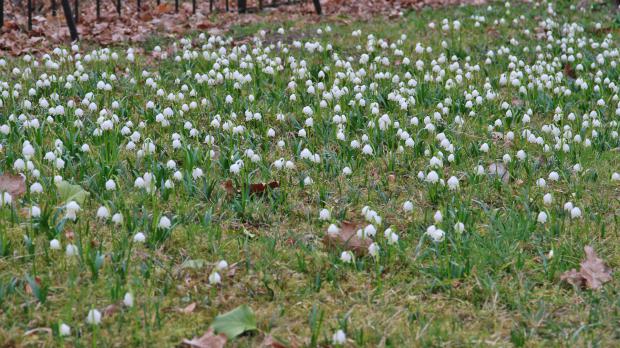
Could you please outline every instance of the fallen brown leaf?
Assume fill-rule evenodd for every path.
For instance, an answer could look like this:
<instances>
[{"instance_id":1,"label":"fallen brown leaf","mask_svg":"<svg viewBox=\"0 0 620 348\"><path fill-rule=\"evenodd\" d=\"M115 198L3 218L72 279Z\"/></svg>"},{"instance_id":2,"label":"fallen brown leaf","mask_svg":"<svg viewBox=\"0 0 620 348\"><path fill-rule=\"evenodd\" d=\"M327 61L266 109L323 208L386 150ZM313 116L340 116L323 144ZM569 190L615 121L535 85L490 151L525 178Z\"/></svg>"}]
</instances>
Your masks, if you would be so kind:
<instances>
[{"instance_id":1,"label":"fallen brown leaf","mask_svg":"<svg viewBox=\"0 0 620 348\"><path fill-rule=\"evenodd\" d=\"M341 225L339 233L334 235L326 234L323 240L324 244L329 247L343 248L347 250L351 250L360 255L366 254L372 241L368 238L363 239L357 236L357 231L358 229L356 225L350 222L344 221Z\"/></svg>"},{"instance_id":2,"label":"fallen brown leaf","mask_svg":"<svg viewBox=\"0 0 620 348\"><path fill-rule=\"evenodd\" d=\"M195 309L197 305L196 302L192 302L192 303L188 305L179 311L182 312L180 313L188 314L192 313Z\"/></svg>"},{"instance_id":3,"label":"fallen brown leaf","mask_svg":"<svg viewBox=\"0 0 620 348\"><path fill-rule=\"evenodd\" d=\"M195 338L191 340L185 339L181 343L187 346L197 348L223 348L227 341L227 337L223 334L215 335L213 329L210 328L204 335L199 338Z\"/></svg>"},{"instance_id":4,"label":"fallen brown leaf","mask_svg":"<svg viewBox=\"0 0 620 348\"><path fill-rule=\"evenodd\" d=\"M17 198L23 195L26 191L26 187L24 178L19 175L15 175L4 173L6 174L0 175L0 192L6 192L10 194L13 198Z\"/></svg>"},{"instance_id":5,"label":"fallen brown leaf","mask_svg":"<svg viewBox=\"0 0 620 348\"><path fill-rule=\"evenodd\" d=\"M580 270L572 269L562 274L561 279L573 285L583 288L587 288L595 290L601 288L603 284L611 280L612 278L611 274L612 272L611 268L606 265L603 260L599 258L594 250L591 246L585 246L584 249L586 255L586 259L580 263Z\"/></svg>"},{"instance_id":6,"label":"fallen brown leaf","mask_svg":"<svg viewBox=\"0 0 620 348\"><path fill-rule=\"evenodd\" d=\"M273 336L267 334L260 346L260 348L287 348L287 346L283 344L276 340Z\"/></svg>"}]
</instances>

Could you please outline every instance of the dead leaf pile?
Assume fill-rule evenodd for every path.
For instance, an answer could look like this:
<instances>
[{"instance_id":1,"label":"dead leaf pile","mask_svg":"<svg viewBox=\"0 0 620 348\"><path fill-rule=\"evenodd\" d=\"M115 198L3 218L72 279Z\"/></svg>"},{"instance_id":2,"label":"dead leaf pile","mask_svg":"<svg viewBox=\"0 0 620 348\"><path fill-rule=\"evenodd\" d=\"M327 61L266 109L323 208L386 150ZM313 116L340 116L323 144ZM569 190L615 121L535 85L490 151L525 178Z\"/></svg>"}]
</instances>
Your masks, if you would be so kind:
<instances>
[{"instance_id":1,"label":"dead leaf pile","mask_svg":"<svg viewBox=\"0 0 620 348\"><path fill-rule=\"evenodd\" d=\"M586 259L580 263L580 270L572 269L566 272L561 276L561 280L565 281L575 286L596 290L601 288L603 284L611 280L612 278L611 274L612 272L611 268L606 265L603 260L599 258L594 250L591 246L585 246L584 249L586 255Z\"/></svg>"},{"instance_id":2,"label":"dead leaf pile","mask_svg":"<svg viewBox=\"0 0 620 348\"><path fill-rule=\"evenodd\" d=\"M220 32L234 25L244 25L260 22L277 22L294 21L315 22L320 20L314 9L312 2L306 1L288 5L283 1L279 1L280 5L274 8L264 9L262 13L237 14L236 1L229 1L229 12L225 11L224 2L215 2L213 11L218 13L216 21L211 15L208 1L198 1L195 14L191 2L181 2L177 13L172 3L161 3L143 2L139 9L135 1L125 1L121 3L121 15L117 13L115 2L101 2L100 19L96 15L96 1L81 1L79 9L77 28L81 41L106 45L123 42L140 43L155 35L170 37L177 37L193 30L206 30ZM5 2L5 17L4 26L0 31L0 50L15 56L27 53L39 53L62 44L67 45L71 40L62 9L59 7L55 16L51 13L51 0L38 2L33 17L32 31L28 31L26 6L22 6L12 1ZM348 0L321 0L324 15L342 21L343 16L351 20L368 19L374 16L398 17L403 10L464 4L483 4L486 0L386 0L370 1ZM249 8L258 8L258 0L247 2Z\"/></svg>"}]
</instances>

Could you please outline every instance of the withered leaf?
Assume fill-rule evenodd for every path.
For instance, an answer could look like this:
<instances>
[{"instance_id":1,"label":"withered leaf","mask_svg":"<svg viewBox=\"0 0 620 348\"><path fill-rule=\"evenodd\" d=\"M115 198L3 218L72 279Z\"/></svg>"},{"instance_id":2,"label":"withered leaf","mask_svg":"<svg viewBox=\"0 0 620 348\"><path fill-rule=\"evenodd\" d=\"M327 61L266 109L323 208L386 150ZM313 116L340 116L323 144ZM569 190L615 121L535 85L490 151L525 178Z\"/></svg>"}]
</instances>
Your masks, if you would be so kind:
<instances>
[{"instance_id":1,"label":"withered leaf","mask_svg":"<svg viewBox=\"0 0 620 348\"><path fill-rule=\"evenodd\" d=\"M266 335L263 341L260 346L260 348L286 348L288 347L284 344L275 339L274 337L270 335Z\"/></svg>"},{"instance_id":2,"label":"withered leaf","mask_svg":"<svg viewBox=\"0 0 620 348\"><path fill-rule=\"evenodd\" d=\"M601 288L603 284L611 280L612 278L611 274L612 272L611 268L606 265L603 260L599 258L594 250L591 246L585 246L584 249L586 255L586 259L580 263L580 269L579 271L572 269L562 274L561 279L573 285L585 288L596 290Z\"/></svg>"},{"instance_id":3,"label":"withered leaf","mask_svg":"<svg viewBox=\"0 0 620 348\"><path fill-rule=\"evenodd\" d=\"M190 347L197 348L223 348L227 342L227 338L225 334L221 334L217 335L214 334L214 331L211 327L204 335L198 338L195 338L191 340L185 339L182 341L183 345Z\"/></svg>"},{"instance_id":4,"label":"withered leaf","mask_svg":"<svg viewBox=\"0 0 620 348\"><path fill-rule=\"evenodd\" d=\"M23 195L26 191L26 186L24 178L19 175L14 175L5 173L5 174L0 175L0 192L6 192L10 194L13 198L17 198Z\"/></svg>"},{"instance_id":5,"label":"withered leaf","mask_svg":"<svg viewBox=\"0 0 620 348\"><path fill-rule=\"evenodd\" d=\"M366 254L372 241L368 238L362 238L358 237L357 232L358 229L356 225L345 220L341 225L339 233L335 234L326 234L323 240L324 244L329 247L342 248L354 251L356 254L361 255Z\"/></svg>"},{"instance_id":6,"label":"withered leaf","mask_svg":"<svg viewBox=\"0 0 620 348\"><path fill-rule=\"evenodd\" d=\"M188 305L179 311L182 312L180 313L188 314L192 313L195 309L197 305L196 302L192 302L192 303Z\"/></svg>"},{"instance_id":7,"label":"withered leaf","mask_svg":"<svg viewBox=\"0 0 620 348\"><path fill-rule=\"evenodd\" d=\"M263 193L269 188L274 189L280 187L280 183L277 181L272 181L268 183L264 183L250 184L249 190L250 194L258 194ZM229 195L237 194L241 194L241 189L235 187L232 180L229 179L222 184L223 188L226 190Z\"/></svg>"}]
</instances>

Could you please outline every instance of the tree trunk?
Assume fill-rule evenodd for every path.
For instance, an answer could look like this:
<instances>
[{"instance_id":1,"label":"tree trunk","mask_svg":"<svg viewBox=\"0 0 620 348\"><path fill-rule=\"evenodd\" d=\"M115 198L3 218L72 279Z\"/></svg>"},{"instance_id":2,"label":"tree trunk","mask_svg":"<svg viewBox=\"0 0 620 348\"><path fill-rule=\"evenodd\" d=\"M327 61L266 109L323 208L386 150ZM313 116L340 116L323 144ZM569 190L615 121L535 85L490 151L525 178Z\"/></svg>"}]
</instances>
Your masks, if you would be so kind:
<instances>
[{"instance_id":1,"label":"tree trunk","mask_svg":"<svg viewBox=\"0 0 620 348\"><path fill-rule=\"evenodd\" d=\"M78 34L72 13L70 3L69 5L69 0L61 0L62 5L67 24L71 36L71 40L76 42L79 38Z\"/></svg>"}]
</instances>

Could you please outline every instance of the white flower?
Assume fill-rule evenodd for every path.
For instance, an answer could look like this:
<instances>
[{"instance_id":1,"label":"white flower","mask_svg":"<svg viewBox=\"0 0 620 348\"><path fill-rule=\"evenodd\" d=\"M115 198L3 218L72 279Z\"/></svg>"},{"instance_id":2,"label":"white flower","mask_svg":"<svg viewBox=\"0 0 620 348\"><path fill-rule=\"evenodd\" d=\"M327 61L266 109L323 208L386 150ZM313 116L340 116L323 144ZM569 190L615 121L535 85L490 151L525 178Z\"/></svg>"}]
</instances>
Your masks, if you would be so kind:
<instances>
[{"instance_id":1,"label":"white flower","mask_svg":"<svg viewBox=\"0 0 620 348\"><path fill-rule=\"evenodd\" d=\"M348 251L343 251L341 254L340 258L342 262L346 263L350 263L352 260L353 256L352 252Z\"/></svg>"},{"instance_id":2,"label":"white flower","mask_svg":"<svg viewBox=\"0 0 620 348\"><path fill-rule=\"evenodd\" d=\"M454 190L458 189L459 185L459 179L454 176L453 176L448 179L447 183L450 190Z\"/></svg>"},{"instance_id":3,"label":"white flower","mask_svg":"<svg viewBox=\"0 0 620 348\"><path fill-rule=\"evenodd\" d=\"M171 222L169 218L165 216L162 216L159 221L158 226L160 228L165 229L169 229L171 226Z\"/></svg>"},{"instance_id":4,"label":"white flower","mask_svg":"<svg viewBox=\"0 0 620 348\"><path fill-rule=\"evenodd\" d=\"M111 191L115 190L116 188L116 184L114 180L110 179L111 180L106 181L105 186L106 190Z\"/></svg>"},{"instance_id":5,"label":"white flower","mask_svg":"<svg viewBox=\"0 0 620 348\"><path fill-rule=\"evenodd\" d=\"M581 217L582 216L582 212L580 208L578 207L573 207L570 211L570 215L572 219L576 219Z\"/></svg>"},{"instance_id":6,"label":"white flower","mask_svg":"<svg viewBox=\"0 0 620 348\"><path fill-rule=\"evenodd\" d=\"M73 244L68 244L66 247L65 252L67 257L71 257L75 256L79 252L77 246Z\"/></svg>"},{"instance_id":7,"label":"white flower","mask_svg":"<svg viewBox=\"0 0 620 348\"><path fill-rule=\"evenodd\" d=\"M334 224L330 224L330 225L327 230L328 235L332 236L332 237L337 235L340 231L340 229Z\"/></svg>"},{"instance_id":8,"label":"white flower","mask_svg":"<svg viewBox=\"0 0 620 348\"><path fill-rule=\"evenodd\" d=\"M221 271L222 271L228 268L228 264L226 260L220 260L216 266L216 270Z\"/></svg>"},{"instance_id":9,"label":"white flower","mask_svg":"<svg viewBox=\"0 0 620 348\"><path fill-rule=\"evenodd\" d=\"M329 220L330 218L330 211L326 209L322 209L319 214L319 219L322 220Z\"/></svg>"},{"instance_id":10,"label":"white flower","mask_svg":"<svg viewBox=\"0 0 620 348\"><path fill-rule=\"evenodd\" d=\"M78 203L74 201L69 201L65 207L66 211L66 218L75 221L77 218L77 214L81 209Z\"/></svg>"},{"instance_id":11,"label":"white flower","mask_svg":"<svg viewBox=\"0 0 620 348\"><path fill-rule=\"evenodd\" d=\"M104 206L102 206L98 208L97 213L97 218L105 220L105 219L109 218L110 214L108 209Z\"/></svg>"},{"instance_id":12,"label":"white flower","mask_svg":"<svg viewBox=\"0 0 620 348\"><path fill-rule=\"evenodd\" d=\"M123 304L127 307L133 307L134 302L134 298L132 294L129 292L128 292L124 295Z\"/></svg>"},{"instance_id":13,"label":"white flower","mask_svg":"<svg viewBox=\"0 0 620 348\"><path fill-rule=\"evenodd\" d=\"M427 228L426 235L427 235L435 242L441 242L444 238L445 234L443 230L436 228L436 226L432 225Z\"/></svg>"},{"instance_id":14,"label":"white flower","mask_svg":"<svg viewBox=\"0 0 620 348\"><path fill-rule=\"evenodd\" d=\"M614 181L620 181L620 173L614 172L611 177L611 180Z\"/></svg>"},{"instance_id":15,"label":"white flower","mask_svg":"<svg viewBox=\"0 0 620 348\"><path fill-rule=\"evenodd\" d=\"M351 174L352 174L352 172L351 168L347 166L348 167L344 167L342 172L343 172L344 175L347 176Z\"/></svg>"},{"instance_id":16,"label":"white flower","mask_svg":"<svg viewBox=\"0 0 620 348\"><path fill-rule=\"evenodd\" d=\"M440 223L443 219L443 217L441 211L437 210L439 211L436 211L433 218L434 218L435 223Z\"/></svg>"},{"instance_id":17,"label":"white flower","mask_svg":"<svg viewBox=\"0 0 620 348\"><path fill-rule=\"evenodd\" d=\"M378 244L373 242L369 245L368 250L369 254L374 257L378 256L378 255L380 248Z\"/></svg>"},{"instance_id":18,"label":"white flower","mask_svg":"<svg viewBox=\"0 0 620 348\"><path fill-rule=\"evenodd\" d=\"M371 155L373 154L373 150L371 146L367 144L363 146L362 153L366 155Z\"/></svg>"},{"instance_id":19,"label":"white flower","mask_svg":"<svg viewBox=\"0 0 620 348\"><path fill-rule=\"evenodd\" d=\"M0 206L1 207L4 205L10 205L12 202L12 196L7 192L0 193Z\"/></svg>"},{"instance_id":20,"label":"white flower","mask_svg":"<svg viewBox=\"0 0 620 348\"><path fill-rule=\"evenodd\" d=\"M346 335L343 330L339 330L335 332L332 337L332 341L334 345L342 345L346 343Z\"/></svg>"},{"instance_id":21,"label":"white flower","mask_svg":"<svg viewBox=\"0 0 620 348\"><path fill-rule=\"evenodd\" d=\"M425 180L430 183L437 183L439 180L439 175L434 171L432 171L427 174L429 175L426 175L426 179Z\"/></svg>"},{"instance_id":22,"label":"white flower","mask_svg":"<svg viewBox=\"0 0 620 348\"><path fill-rule=\"evenodd\" d=\"M122 214L118 213L117 213L112 216L112 222L113 222L118 225L118 224L122 224L123 220L123 218Z\"/></svg>"},{"instance_id":23,"label":"white flower","mask_svg":"<svg viewBox=\"0 0 620 348\"><path fill-rule=\"evenodd\" d=\"M41 213L41 209L37 206L32 206L30 209L30 215L32 218L36 218L40 217Z\"/></svg>"},{"instance_id":24,"label":"white flower","mask_svg":"<svg viewBox=\"0 0 620 348\"><path fill-rule=\"evenodd\" d=\"M313 184L314 183L313 179L308 176L306 176L304 180L304 186L309 186Z\"/></svg>"},{"instance_id":25,"label":"white flower","mask_svg":"<svg viewBox=\"0 0 620 348\"><path fill-rule=\"evenodd\" d=\"M212 272L208 279L210 284L214 285L216 284L220 284L221 282L221 277L219 273L217 272Z\"/></svg>"},{"instance_id":26,"label":"white flower","mask_svg":"<svg viewBox=\"0 0 620 348\"><path fill-rule=\"evenodd\" d=\"M403 205L403 209L405 212L409 212L413 211L414 207L413 203L410 201L405 201Z\"/></svg>"},{"instance_id":27,"label":"white flower","mask_svg":"<svg viewBox=\"0 0 620 348\"><path fill-rule=\"evenodd\" d=\"M137 243L141 243L145 242L146 238L144 234L141 232L139 232L135 234L133 238L133 241Z\"/></svg>"},{"instance_id":28,"label":"white flower","mask_svg":"<svg viewBox=\"0 0 620 348\"><path fill-rule=\"evenodd\" d=\"M71 335L71 327L68 325L64 323L62 323L59 328L59 332L60 336L67 336Z\"/></svg>"},{"instance_id":29,"label":"white flower","mask_svg":"<svg viewBox=\"0 0 620 348\"><path fill-rule=\"evenodd\" d=\"M465 230L465 226L462 222L458 221L454 226L454 230L458 233L463 233Z\"/></svg>"},{"instance_id":30,"label":"white flower","mask_svg":"<svg viewBox=\"0 0 620 348\"><path fill-rule=\"evenodd\" d=\"M546 193L543 197L543 203L546 205L550 205L552 203L553 199L551 193Z\"/></svg>"},{"instance_id":31,"label":"white flower","mask_svg":"<svg viewBox=\"0 0 620 348\"><path fill-rule=\"evenodd\" d=\"M38 182L34 182L30 187L30 192L34 194L38 193L42 193L43 191L43 186Z\"/></svg>"},{"instance_id":32,"label":"white flower","mask_svg":"<svg viewBox=\"0 0 620 348\"><path fill-rule=\"evenodd\" d=\"M60 242L56 239L54 239L50 241L50 249L53 250L60 250L61 248Z\"/></svg>"},{"instance_id":33,"label":"white flower","mask_svg":"<svg viewBox=\"0 0 620 348\"><path fill-rule=\"evenodd\" d=\"M539 223L544 224L547 222L547 215L544 211L540 211L538 215L537 220Z\"/></svg>"},{"instance_id":34,"label":"white flower","mask_svg":"<svg viewBox=\"0 0 620 348\"><path fill-rule=\"evenodd\" d=\"M88 314L86 320L87 323L93 325L98 325L101 323L102 315L97 309L91 309Z\"/></svg>"}]
</instances>

